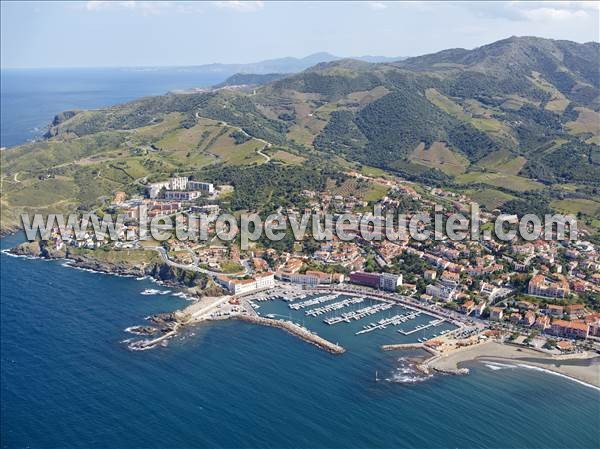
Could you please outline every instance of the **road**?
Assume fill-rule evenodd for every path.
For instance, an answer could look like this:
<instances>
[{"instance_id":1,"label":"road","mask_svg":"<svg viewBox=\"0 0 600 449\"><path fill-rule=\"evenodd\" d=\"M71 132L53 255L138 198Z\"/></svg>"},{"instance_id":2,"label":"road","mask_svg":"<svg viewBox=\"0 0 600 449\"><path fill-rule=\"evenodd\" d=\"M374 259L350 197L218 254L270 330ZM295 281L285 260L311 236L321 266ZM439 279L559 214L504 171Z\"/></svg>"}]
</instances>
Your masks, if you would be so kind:
<instances>
[{"instance_id":1,"label":"road","mask_svg":"<svg viewBox=\"0 0 600 449\"><path fill-rule=\"evenodd\" d=\"M265 158L265 163L271 162L271 157L262 152L273 145L263 139L255 137L250 135L244 130L240 127L231 124L222 120L219 121L225 126L237 129L241 132L247 137L258 141L263 143L264 147L256 150L257 154L258 154ZM197 119L202 118L197 110L195 114Z\"/></svg>"},{"instance_id":2,"label":"road","mask_svg":"<svg viewBox=\"0 0 600 449\"><path fill-rule=\"evenodd\" d=\"M215 271L199 267L197 264L199 263L197 256L193 255L194 262L191 264L183 264L175 262L168 258L167 252L164 247L156 246L143 248L146 250L150 250L158 252L162 259L167 265L185 270L197 272L206 274L213 277L222 276L238 278L246 276L249 272L248 266L244 265L244 273L239 273L229 274Z\"/></svg>"}]
</instances>

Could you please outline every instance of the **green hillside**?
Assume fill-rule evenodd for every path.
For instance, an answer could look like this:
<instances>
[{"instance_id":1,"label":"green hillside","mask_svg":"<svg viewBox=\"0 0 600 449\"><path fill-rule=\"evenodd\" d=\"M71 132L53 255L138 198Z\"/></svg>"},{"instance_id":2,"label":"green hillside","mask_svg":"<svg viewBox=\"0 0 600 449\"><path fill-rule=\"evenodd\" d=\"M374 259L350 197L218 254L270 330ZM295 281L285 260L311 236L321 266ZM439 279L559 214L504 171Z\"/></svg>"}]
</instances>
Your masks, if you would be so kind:
<instances>
[{"instance_id":1,"label":"green hillside","mask_svg":"<svg viewBox=\"0 0 600 449\"><path fill-rule=\"evenodd\" d=\"M10 214L31 204L31 197L51 179L58 185L53 194L36 197L46 205L94 204L116 190L139 191L147 180L161 179L174 173L189 174L232 167L251 168L267 162L257 151L267 143L273 145L271 165L288 168L301 163L319 172L327 161L327 170L339 171L362 164L416 181L497 193L498 201L485 197L490 206L510 199L517 192L535 192L548 196L547 202L560 201L565 191L550 186L568 183L576 187L567 193L579 199L594 200L600 184L600 74L600 44L559 41L528 37L513 37L471 50L453 49L396 62L375 64L352 60L338 60L321 64L248 91L230 89L142 98L126 104L94 111L68 111L57 116L47 134L47 140L2 151L2 204L12 206Z\"/></svg>"}]
</instances>

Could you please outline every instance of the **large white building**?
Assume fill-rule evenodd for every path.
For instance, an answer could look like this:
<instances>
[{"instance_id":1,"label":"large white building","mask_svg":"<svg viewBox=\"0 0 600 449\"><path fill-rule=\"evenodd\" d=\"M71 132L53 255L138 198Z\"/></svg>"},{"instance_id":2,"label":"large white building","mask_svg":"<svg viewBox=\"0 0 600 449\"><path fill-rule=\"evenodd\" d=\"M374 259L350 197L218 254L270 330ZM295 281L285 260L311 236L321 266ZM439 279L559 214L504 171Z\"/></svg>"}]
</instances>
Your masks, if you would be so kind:
<instances>
[{"instance_id":1,"label":"large white building","mask_svg":"<svg viewBox=\"0 0 600 449\"><path fill-rule=\"evenodd\" d=\"M170 181L170 190L186 190L188 187L188 178L186 177L172 177Z\"/></svg>"},{"instance_id":2,"label":"large white building","mask_svg":"<svg viewBox=\"0 0 600 449\"><path fill-rule=\"evenodd\" d=\"M390 273L381 273L379 279L380 289L388 291L396 291L397 287L403 284L403 278L401 274L397 275Z\"/></svg>"},{"instance_id":3,"label":"large white building","mask_svg":"<svg viewBox=\"0 0 600 449\"><path fill-rule=\"evenodd\" d=\"M272 288L275 286L274 277L274 273L270 272L255 275L254 278L246 279L241 279L229 278L222 276L217 277L217 281L233 295L240 295L252 293L261 290Z\"/></svg>"},{"instance_id":4,"label":"large white building","mask_svg":"<svg viewBox=\"0 0 600 449\"><path fill-rule=\"evenodd\" d=\"M196 190L204 192L211 194L214 193L215 189L213 184L211 183L195 181L189 181L187 185L189 190Z\"/></svg>"},{"instance_id":5,"label":"large white building","mask_svg":"<svg viewBox=\"0 0 600 449\"><path fill-rule=\"evenodd\" d=\"M200 192L196 191L192 191L170 190L165 191L165 199L170 200L190 201L200 197Z\"/></svg>"}]
</instances>

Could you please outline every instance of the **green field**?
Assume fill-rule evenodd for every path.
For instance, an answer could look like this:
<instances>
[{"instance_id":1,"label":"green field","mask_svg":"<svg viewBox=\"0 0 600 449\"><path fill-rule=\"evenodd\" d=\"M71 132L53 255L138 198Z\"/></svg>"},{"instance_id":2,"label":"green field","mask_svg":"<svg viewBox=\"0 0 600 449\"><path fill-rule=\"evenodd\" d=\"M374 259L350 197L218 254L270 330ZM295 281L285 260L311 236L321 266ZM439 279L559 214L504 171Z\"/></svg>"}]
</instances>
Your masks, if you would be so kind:
<instances>
[{"instance_id":1,"label":"green field","mask_svg":"<svg viewBox=\"0 0 600 449\"><path fill-rule=\"evenodd\" d=\"M551 203L551 207L557 210L565 213L574 214L581 212L587 215L593 216L600 213L600 202L595 201L587 199L566 199L562 200L558 200Z\"/></svg>"},{"instance_id":2,"label":"green field","mask_svg":"<svg viewBox=\"0 0 600 449\"><path fill-rule=\"evenodd\" d=\"M527 161L525 157L521 156L517 156L506 150L499 150L501 151L496 151L489 154L479 161L477 162L477 166L481 167L487 170L508 175L517 175L521 170Z\"/></svg>"},{"instance_id":3,"label":"green field","mask_svg":"<svg viewBox=\"0 0 600 449\"><path fill-rule=\"evenodd\" d=\"M456 177L456 182L460 184L485 184L496 187L502 187L515 192L521 192L533 190L538 190L543 188L543 184L526 178L512 175L506 175L499 173L492 173L470 172Z\"/></svg>"},{"instance_id":4,"label":"green field","mask_svg":"<svg viewBox=\"0 0 600 449\"><path fill-rule=\"evenodd\" d=\"M445 143L441 142L434 142L427 150L422 142L409 156L409 161L431 168L435 168L440 170L449 175L454 176L464 173L470 162L462 155L449 149Z\"/></svg>"},{"instance_id":5,"label":"green field","mask_svg":"<svg viewBox=\"0 0 600 449\"><path fill-rule=\"evenodd\" d=\"M490 211L499 207L506 202L515 199L516 197L501 191L493 189L470 189L463 192L468 196L474 201L479 204L483 206Z\"/></svg>"}]
</instances>

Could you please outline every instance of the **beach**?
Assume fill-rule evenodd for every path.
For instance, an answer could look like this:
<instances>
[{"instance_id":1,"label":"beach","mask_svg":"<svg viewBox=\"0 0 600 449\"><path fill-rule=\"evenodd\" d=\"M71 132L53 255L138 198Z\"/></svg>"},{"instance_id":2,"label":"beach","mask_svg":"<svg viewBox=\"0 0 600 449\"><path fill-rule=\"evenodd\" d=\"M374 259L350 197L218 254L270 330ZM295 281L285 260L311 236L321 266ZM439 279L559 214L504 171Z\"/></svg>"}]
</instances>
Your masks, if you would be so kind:
<instances>
[{"instance_id":1,"label":"beach","mask_svg":"<svg viewBox=\"0 0 600 449\"><path fill-rule=\"evenodd\" d=\"M588 352L555 356L544 352L519 346L489 341L484 343L455 350L449 353L433 357L426 362L427 367L441 371L449 371L459 369L465 362L474 361L485 361L503 363L507 363L525 368L532 368L541 369L565 376L595 387L600 389L600 355Z\"/></svg>"}]
</instances>

